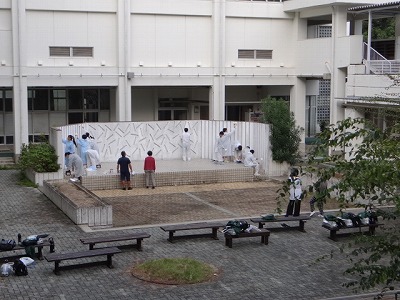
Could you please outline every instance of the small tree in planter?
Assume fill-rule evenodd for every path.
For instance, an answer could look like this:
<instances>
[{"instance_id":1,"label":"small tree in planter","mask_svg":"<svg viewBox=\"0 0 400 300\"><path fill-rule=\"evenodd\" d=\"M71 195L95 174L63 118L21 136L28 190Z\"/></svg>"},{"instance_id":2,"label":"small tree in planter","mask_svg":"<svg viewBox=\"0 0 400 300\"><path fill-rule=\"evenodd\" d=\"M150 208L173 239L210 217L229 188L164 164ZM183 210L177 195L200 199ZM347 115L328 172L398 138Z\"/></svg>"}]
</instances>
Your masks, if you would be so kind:
<instances>
[{"instance_id":1,"label":"small tree in planter","mask_svg":"<svg viewBox=\"0 0 400 300\"><path fill-rule=\"evenodd\" d=\"M18 168L23 171L30 169L38 173L53 172L57 172L60 168L59 164L57 163L58 157L54 148L54 147L47 142L42 142L40 143L35 143L23 144L21 148L21 154L18 163Z\"/></svg>"},{"instance_id":2,"label":"small tree in planter","mask_svg":"<svg viewBox=\"0 0 400 300\"><path fill-rule=\"evenodd\" d=\"M304 129L296 125L294 114L290 110L289 103L282 99L277 99L270 97L262 100L262 108L264 115L264 122L271 125L271 131L270 138L272 154L272 159L277 162L282 163L286 162L293 166L297 162L300 157L299 148L301 138L300 136Z\"/></svg>"}]
</instances>

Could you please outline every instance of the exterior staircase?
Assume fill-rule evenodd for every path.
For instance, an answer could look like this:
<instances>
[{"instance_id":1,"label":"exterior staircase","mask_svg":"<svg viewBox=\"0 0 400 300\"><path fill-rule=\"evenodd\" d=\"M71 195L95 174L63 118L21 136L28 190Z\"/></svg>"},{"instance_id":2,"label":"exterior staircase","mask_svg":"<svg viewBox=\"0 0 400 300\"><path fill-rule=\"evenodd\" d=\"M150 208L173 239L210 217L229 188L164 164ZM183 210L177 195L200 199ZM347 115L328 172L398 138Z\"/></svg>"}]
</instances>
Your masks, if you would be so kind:
<instances>
[{"instance_id":1,"label":"exterior staircase","mask_svg":"<svg viewBox=\"0 0 400 300\"><path fill-rule=\"evenodd\" d=\"M16 167L16 165L14 161L14 155L13 150L6 148L0 148L0 168L15 167Z\"/></svg>"}]
</instances>

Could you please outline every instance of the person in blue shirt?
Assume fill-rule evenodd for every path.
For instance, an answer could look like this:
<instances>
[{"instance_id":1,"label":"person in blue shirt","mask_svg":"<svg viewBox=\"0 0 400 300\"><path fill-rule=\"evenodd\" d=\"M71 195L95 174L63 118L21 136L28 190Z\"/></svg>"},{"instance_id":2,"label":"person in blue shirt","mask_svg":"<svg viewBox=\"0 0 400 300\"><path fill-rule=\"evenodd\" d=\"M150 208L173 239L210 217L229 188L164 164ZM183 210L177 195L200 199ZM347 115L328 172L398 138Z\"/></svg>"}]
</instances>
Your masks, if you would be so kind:
<instances>
[{"instance_id":1,"label":"person in blue shirt","mask_svg":"<svg viewBox=\"0 0 400 300\"><path fill-rule=\"evenodd\" d=\"M62 143L65 144L65 148L64 153L69 153L74 154L76 151L77 143L76 145L75 139L72 135L68 135L67 138L68 139L62 139ZM71 171L68 167L69 163L69 159L66 155L65 158L65 165L67 170L66 171L66 175L71 175Z\"/></svg>"},{"instance_id":2,"label":"person in blue shirt","mask_svg":"<svg viewBox=\"0 0 400 300\"><path fill-rule=\"evenodd\" d=\"M89 143L87 140L87 136L88 135L84 134L82 135L82 139L77 138L77 143L80 147L80 156L82 161L85 166L87 165L87 151L89 148Z\"/></svg>"}]
</instances>

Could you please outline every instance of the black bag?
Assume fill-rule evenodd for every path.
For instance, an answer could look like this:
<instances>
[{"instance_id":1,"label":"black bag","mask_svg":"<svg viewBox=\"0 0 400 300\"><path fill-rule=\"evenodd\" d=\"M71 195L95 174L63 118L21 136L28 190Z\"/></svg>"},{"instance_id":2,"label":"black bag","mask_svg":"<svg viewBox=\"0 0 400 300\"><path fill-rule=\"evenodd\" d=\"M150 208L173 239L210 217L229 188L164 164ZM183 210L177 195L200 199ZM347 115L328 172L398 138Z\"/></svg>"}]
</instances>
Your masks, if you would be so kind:
<instances>
[{"instance_id":1,"label":"black bag","mask_svg":"<svg viewBox=\"0 0 400 300\"><path fill-rule=\"evenodd\" d=\"M17 259L16 261L15 259L13 266L14 272L16 276L24 276L28 275L28 271L26 266L21 260Z\"/></svg>"},{"instance_id":2,"label":"black bag","mask_svg":"<svg viewBox=\"0 0 400 300\"><path fill-rule=\"evenodd\" d=\"M25 239L21 242L22 245L26 247L29 246L35 245L37 244L37 240Z\"/></svg>"},{"instance_id":3,"label":"black bag","mask_svg":"<svg viewBox=\"0 0 400 300\"><path fill-rule=\"evenodd\" d=\"M11 250L15 247L16 243L15 240L8 240L2 239L0 243L0 251L7 251Z\"/></svg>"}]
</instances>

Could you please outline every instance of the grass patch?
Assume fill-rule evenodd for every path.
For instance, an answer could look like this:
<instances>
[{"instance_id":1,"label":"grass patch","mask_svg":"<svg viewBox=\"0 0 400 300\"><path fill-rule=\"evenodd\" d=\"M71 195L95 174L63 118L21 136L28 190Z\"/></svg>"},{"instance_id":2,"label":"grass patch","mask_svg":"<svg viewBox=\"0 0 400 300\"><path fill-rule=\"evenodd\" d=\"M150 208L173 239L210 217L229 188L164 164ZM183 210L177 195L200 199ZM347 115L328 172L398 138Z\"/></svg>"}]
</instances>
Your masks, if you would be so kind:
<instances>
[{"instance_id":1,"label":"grass patch","mask_svg":"<svg viewBox=\"0 0 400 300\"><path fill-rule=\"evenodd\" d=\"M17 184L21 186L32 187L37 188L37 185L33 182L28 179L23 172L20 172L18 177L18 181Z\"/></svg>"},{"instance_id":2,"label":"grass patch","mask_svg":"<svg viewBox=\"0 0 400 300\"><path fill-rule=\"evenodd\" d=\"M132 275L140 279L156 283L167 284L174 284L178 285L183 284L193 284L208 281L216 275L216 270L211 265L189 258L162 258L164 259L151 260L138 265L132 268Z\"/></svg>"}]
</instances>

